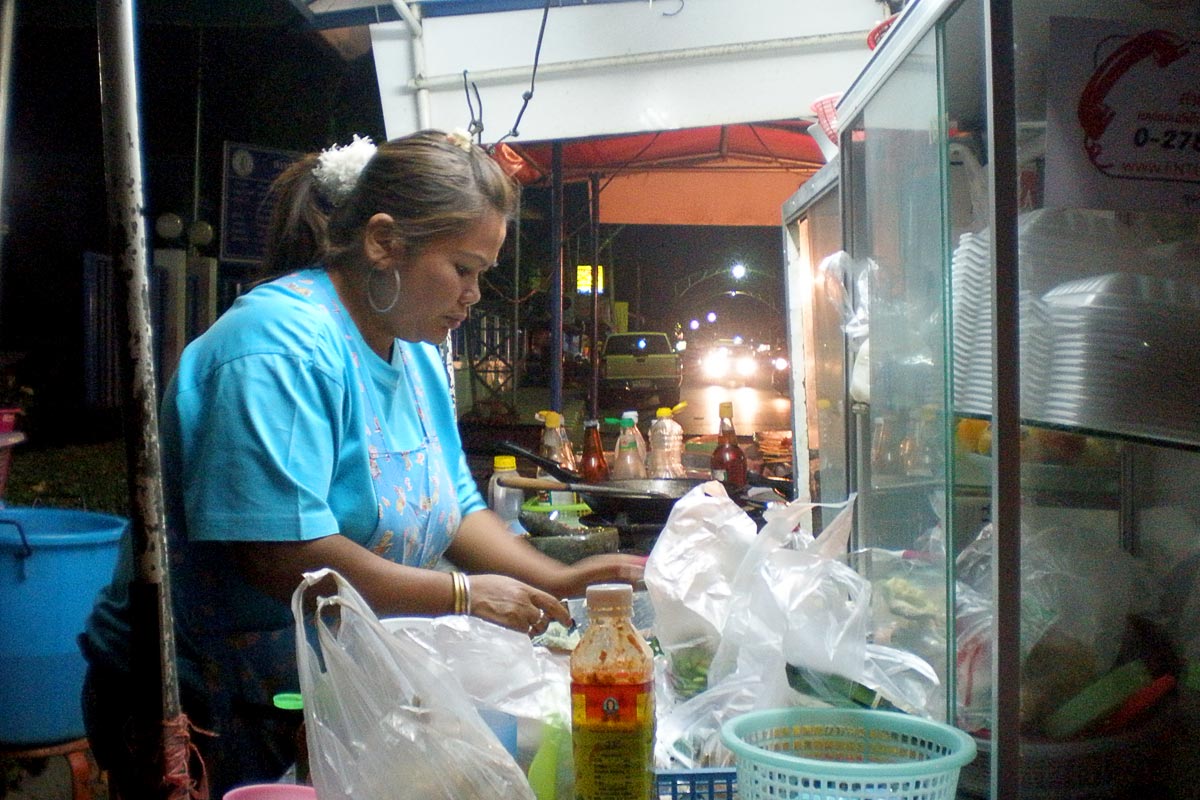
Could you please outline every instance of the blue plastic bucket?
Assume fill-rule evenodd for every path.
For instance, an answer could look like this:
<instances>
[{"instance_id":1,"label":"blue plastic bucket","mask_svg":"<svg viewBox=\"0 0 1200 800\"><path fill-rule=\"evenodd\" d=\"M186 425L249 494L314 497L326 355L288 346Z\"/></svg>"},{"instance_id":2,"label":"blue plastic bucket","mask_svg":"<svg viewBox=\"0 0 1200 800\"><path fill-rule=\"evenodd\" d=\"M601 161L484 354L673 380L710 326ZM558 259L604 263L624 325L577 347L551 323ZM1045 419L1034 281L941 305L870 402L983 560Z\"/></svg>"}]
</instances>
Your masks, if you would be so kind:
<instances>
[{"instance_id":1,"label":"blue plastic bucket","mask_svg":"<svg viewBox=\"0 0 1200 800\"><path fill-rule=\"evenodd\" d=\"M129 521L121 517L85 511L44 508L0 508L0 743L11 745L50 744L84 736L80 697L86 666L75 639L82 632L98 591L109 583L118 557L120 538Z\"/></svg>"}]
</instances>

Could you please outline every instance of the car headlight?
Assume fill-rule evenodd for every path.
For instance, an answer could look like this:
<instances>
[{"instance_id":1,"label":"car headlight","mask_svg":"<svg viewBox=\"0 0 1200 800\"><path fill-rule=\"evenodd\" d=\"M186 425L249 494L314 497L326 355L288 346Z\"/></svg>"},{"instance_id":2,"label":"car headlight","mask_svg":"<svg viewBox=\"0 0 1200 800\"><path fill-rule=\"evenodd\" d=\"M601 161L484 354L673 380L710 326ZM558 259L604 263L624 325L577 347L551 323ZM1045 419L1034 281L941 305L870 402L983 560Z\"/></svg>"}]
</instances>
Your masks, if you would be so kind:
<instances>
[{"instance_id":1,"label":"car headlight","mask_svg":"<svg viewBox=\"0 0 1200 800\"><path fill-rule=\"evenodd\" d=\"M742 357L737 360L736 369L739 376L746 377L752 376L756 371L757 365L753 357Z\"/></svg>"},{"instance_id":2,"label":"car headlight","mask_svg":"<svg viewBox=\"0 0 1200 800\"><path fill-rule=\"evenodd\" d=\"M788 367L788 360L783 357L777 357L772 362L775 370L780 371L786 370Z\"/></svg>"},{"instance_id":3,"label":"car headlight","mask_svg":"<svg viewBox=\"0 0 1200 800\"><path fill-rule=\"evenodd\" d=\"M720 378L725 376L729 370L729 360L727 354L719 350L708 355L703 362L703 367L705 375L711 378Z\"/></svg>"}]
</instances>

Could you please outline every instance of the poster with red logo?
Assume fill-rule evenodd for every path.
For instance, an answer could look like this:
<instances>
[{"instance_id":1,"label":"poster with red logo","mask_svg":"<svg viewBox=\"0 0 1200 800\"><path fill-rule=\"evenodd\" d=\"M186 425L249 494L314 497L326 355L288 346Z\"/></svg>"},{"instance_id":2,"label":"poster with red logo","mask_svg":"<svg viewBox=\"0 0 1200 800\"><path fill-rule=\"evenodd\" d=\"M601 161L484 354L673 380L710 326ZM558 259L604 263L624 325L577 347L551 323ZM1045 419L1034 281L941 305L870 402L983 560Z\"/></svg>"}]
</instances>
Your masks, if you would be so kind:
<instances>
[{"instance_id":1,"label":"poster with red logo","mask_svg":"<svg viewBox=\"0 0 1200 800\"><path fill-rule=\"evenodd\" d=\"M1051 20L1047 86L1045 201L1047 206L1135 211L1200 211L1200 33L1140 28L1121 21L1055 17Z\"/></svg>"}]
</instances>

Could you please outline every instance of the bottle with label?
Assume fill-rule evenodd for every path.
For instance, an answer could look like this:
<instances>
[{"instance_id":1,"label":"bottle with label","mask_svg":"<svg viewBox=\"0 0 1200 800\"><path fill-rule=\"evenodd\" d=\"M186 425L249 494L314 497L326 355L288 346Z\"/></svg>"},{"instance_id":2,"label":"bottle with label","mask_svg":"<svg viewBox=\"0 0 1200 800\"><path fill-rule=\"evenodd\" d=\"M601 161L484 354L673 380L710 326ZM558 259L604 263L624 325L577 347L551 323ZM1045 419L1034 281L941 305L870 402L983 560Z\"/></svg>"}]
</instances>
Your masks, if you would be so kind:
<instances>
[{"instance_id":1,"label":"bottle with label","mask_svg":"<svg viewBox=\"0 0 1200 800\"><path fill-rule=\"evenodd\" d=\"M645 465L642 457L639 452L634 432L636 428L632 419L628 417L621 417L621 431L617 440L611 474L612 480L631 479L643 479L647 477Z\"/></svg>"},{"instance_id":2,"label":"bottle with label","mask_svg":"<svg viewBox=\"0 0 1200 800\"><path fill-rule=\"evenodd\" d=\"M580 464L580 471L586 483L599 483L609 479L609 467L604 450L599 428L599 419L590 419L584 421L584 431L583 452Z\"/></svg>"},{"instance_id":3,"label":"bottle with label","mask_svg":"<svg viewBox=\"0 0 1200 800\"><path fill-rule=\"evenodd\" d=\"M644 463L648 450L647 442L640 429L639 424L639 414L637 410L627 410L622 413L622 419L627 418L631 419L633 423L633 432L638 445L639 454Z\"/></svg>"},{"instance_id":4,"label":"bottle with label","mask_svg":"<svg viewBox=\"0 0 1200 800\"><path fill-rule=\"evenodd\" d=\"M739 444L733 421L732 402L723 402L719 404L720 419L717 445L712 454L710 461L711 472L713 479L721 481L730 493L739 492L745 488L748 480L746 458Z\"/></svg>"},{"instance_id":5,"label":"bottle with label","mask_svg":"<svg viewBox=\"0 0 1200 800\"><path fill-rule=\"evenodd\" d=\"M575 473L578 469L576 455L563 414L553 411L540 411L535 417L544 421L548 415L555 414L558 423L559 441L561 459L559 463L565 468Z\"/></svg>"},{"instance_id":6,"label":"bottle with label","mask_svg":"<svg viewBox=\"0 0 1200 800\"><path fill-rule=\"evenodd\" d=\"M517 535L527 534L519 519L520 511L525 499L523 489L502 486L499 481L503 476L518 476L515 457L510 455L495 455L493 462L493 472L489 480L487 490L487 505L502 518L511 532Z\"/></svg>"},{"instance_id":7,"label":"bottle with label","mask_svg":"<svg viewBox=\"0 0 1200 800\"><path fill-rule=\"evenodd\" d=\"M545 411L539 413L544 425L539 451L541 456L557 463L567 469L574 471L574 460L569 443L563 440L563 431L562 416L556 411ZM566 491L549 492L549 501L551 505L563 507L575 505L578 501L574 493ZM554 475L539 466L536 474L538 478L561 480L559 476Z\"/></svg>"},{"instance_id":8,"label":"bottle with label","mask_svg":"<svg viewBox=\"0 0 1200 800\"><path fill-rule=\"evenodd\" d=\"M646 464L648 478L680 478L686 476L682 462L683 450L683 428L673 417L675 409L663 407L658 409L655 422L651 425L649 433L649 448Z\"/></svg>"},{"instance_id":9,"label":"bottle with label","mask_svg":"<svg viewBox=\"0 0 1200 800\"><path fill-rule=\"evenodd\" d=\"M588 587L586 595L589 625L570 658L572 710L572 729L576 800L647 800L657 797L653 767L655 719L652 652L631 621L632 587L626 584L599 584Z\"/></svg>"}]
</instances>

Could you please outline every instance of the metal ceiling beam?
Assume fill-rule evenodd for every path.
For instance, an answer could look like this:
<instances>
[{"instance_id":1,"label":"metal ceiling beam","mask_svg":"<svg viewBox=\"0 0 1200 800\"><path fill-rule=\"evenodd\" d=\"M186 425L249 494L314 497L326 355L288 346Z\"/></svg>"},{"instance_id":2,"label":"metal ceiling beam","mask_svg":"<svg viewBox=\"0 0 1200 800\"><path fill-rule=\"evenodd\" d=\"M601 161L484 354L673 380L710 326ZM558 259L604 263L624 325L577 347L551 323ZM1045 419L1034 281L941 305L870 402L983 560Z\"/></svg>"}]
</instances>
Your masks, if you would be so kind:
<instances>
[{"instance_id":1,"label":"metal ceiling beam","mask_svg":"<svg viewBox=\"0 0 1200 800\"><path fill-rule=\"evenodd\" d=\"M381 22L392 22L404 19L397 7L398 2L414 10L423 18L537 9L544 7L546 0L420 0L405 3L400 0L363 3L345 2L330 3L326 0L289 0L309 25L318 30L368 25ZM554 6L593 5L604 3L637 2L642 0L552 0Z\"/></svg>"}]
</instances>

